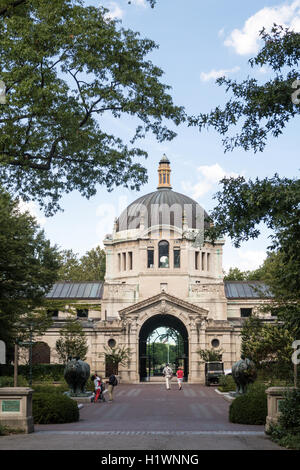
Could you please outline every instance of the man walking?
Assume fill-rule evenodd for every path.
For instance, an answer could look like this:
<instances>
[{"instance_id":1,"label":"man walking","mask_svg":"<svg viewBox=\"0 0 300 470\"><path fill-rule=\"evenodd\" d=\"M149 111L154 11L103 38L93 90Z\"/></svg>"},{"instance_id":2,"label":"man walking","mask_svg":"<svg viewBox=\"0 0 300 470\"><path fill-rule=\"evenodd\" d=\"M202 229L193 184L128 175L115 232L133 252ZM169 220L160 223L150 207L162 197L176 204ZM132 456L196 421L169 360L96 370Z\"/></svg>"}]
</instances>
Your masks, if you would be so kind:
<instances>
[{"instance_id":1,"label":"man walking","mask_svg":"<svg viewBox=\"0 0 300 470\"><path fill-rule=\"evenodd\" d=\"M166 389L169 390L170 390L170 382L172 378L173 374L173 370L172 369L169 365L170 364L166 364L165 368L163 369L163 373L165 377L166 381Z\"/></svg>"},{"instance_id":2,"label":"man walking","mask_svg":"<svg viewBox=\"0 0 300 470\"><path fill-rule=\"evenodd\" d=\"M113 394L114 388L118 383L116 376L113 374L111 374L107 383L108 383L109 403L113 401Z\"/></svg>"}]
</instances>

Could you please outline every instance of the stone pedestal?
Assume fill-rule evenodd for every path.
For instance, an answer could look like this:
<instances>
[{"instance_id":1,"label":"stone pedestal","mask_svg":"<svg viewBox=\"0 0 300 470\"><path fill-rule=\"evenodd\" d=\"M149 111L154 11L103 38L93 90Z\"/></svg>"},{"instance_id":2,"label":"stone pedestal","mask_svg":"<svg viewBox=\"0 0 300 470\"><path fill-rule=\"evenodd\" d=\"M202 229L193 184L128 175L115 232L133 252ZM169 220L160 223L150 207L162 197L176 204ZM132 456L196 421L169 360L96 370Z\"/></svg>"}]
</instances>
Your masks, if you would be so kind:
<instances>
[{"instance_id":1,"label":"stone pedestal","mask_svg":"<svg viewBox=\"0 0 300 470\"><path fill-rule=\"evenodd\" d=\"M32 397L33 389L26 387L6 387L4 388L0 388L0 424L6 426L16 429L20 429L28 433L34 432L34 424L32 414Z\"/></svg>"},{"instance_id":2,"label":"stone pedestal","mask_svg":"<svg viewBox=\"0 0 300 470\"><path fill-rule=\"evenodd\" d=\"M268 415L266 419L265 431L268 432L271 424L276 425L278 421L280 414L280 403L284 398L284 394L288 391L294 389L291 387L271 387L266 390L267 397Z\"/></svg>"}]
</instances>

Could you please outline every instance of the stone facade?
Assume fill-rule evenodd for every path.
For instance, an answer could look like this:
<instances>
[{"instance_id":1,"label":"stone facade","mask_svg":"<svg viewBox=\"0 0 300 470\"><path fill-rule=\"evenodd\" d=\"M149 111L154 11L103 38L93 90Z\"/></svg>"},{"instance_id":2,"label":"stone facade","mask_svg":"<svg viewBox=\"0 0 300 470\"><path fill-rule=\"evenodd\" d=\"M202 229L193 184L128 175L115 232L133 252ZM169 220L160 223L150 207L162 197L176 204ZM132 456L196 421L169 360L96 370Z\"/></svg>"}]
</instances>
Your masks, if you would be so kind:
<instances>
[{"instance_id":1,"label":"stone facade","mask_svg":"<svg viewBox=\"0 0 300 470\"><path fill-rule=\"evenodd\" d=\"M240 333L242 325L242 316L257 308L264 300L254 293L243 296L226 295L222 266L222 251L225 240L219 240L214 244L201 238L205 222L204 211L197 203L182 195L173 192L170 185L170 170L165 185L161 183L164 179L160 177L160 184L157 191L143 198L137 205L137 213L135 219L132 205L115 222L112 234L107 235L104 241L106 256L106 274L101 297L94 299L84 298L76 300L79 309L81 303L91 303L87 319L82 319L89 347L87 361L92 369L105 376L105 359L103 354L109 340L113 339L118 346L130 347L132 354L127 366L118 368L123 382L139 382L141 365L141 332L144 325L152 319L149 325L153 325L157 317L157 325L162 326L164 316L172 325L172 318L186 333L186 359L187 377L190 382L204 383L204 367L200 363L197 351L201 349L212 349L216 343L223 352L222 358L225 369L231 367L233 363L240 359ZM55 344L60 328L66 315L60 312L54 326L40 339L50 345L51 353L51 362L56 362ZM163 209L167 208L166 214L170 217L170 207L182 216L175 221L166 219ZM158 172L168 170L169 161L163 158ZM159 220L157 225L149 225L144 221ZM92 309L95 303L101 306L101 312ZM186 215L188 211L192 214L190 218ZM197 214L203 215L199 220Z\"/></svg>"}]
</instances>

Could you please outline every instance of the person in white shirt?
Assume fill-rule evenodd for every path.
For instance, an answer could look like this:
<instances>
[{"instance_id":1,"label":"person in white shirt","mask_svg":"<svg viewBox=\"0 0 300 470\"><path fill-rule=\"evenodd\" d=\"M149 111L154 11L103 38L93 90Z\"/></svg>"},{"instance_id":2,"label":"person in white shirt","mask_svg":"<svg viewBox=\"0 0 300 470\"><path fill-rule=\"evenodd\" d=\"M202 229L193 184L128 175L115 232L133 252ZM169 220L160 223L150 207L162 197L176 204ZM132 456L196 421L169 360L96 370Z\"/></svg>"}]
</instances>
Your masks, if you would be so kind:
<instances>
[{"instance_id":1,"label":"person in white shirt","mask_svg":"<svg viewBox=\"0 0 300 470\"><path fill-rule=\"evenodd\" d=\"M165 377L166 381L166 389L169 390L170 390L170 382L173 376L173 371L169 364L166 364L165 368L163 369L163 373Z\"/></svg>"}]
</instances>

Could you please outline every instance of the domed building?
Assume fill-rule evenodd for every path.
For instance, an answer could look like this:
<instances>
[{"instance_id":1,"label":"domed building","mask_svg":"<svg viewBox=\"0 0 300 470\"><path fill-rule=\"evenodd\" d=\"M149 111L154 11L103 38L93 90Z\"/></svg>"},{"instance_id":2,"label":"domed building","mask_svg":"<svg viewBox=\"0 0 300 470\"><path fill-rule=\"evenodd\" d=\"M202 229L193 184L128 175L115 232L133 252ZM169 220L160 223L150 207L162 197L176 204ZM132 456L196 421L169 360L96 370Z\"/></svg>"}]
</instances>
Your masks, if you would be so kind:
<instances>
[{"instance_id":1,"label":"domed building","mask_svg":"<svg viewBox=\"0 0 300 470\"><path fill-rule=\"evenodd\" d=\"M147 380L154 380L155 358L148 339L163 327L180 339L174 367L181 365L184 369L185 379L191 383L205 383L204 366L199 355L198 350L221 350L225 370L240 358L240 334L243 318L249 316L265 299L257 288L257 282L223 282L222 255L224 240L217 240L214 245L204 238L204 230L210 223L207 213L197 202L185 195L174 191L171 186L171 168L169 159L164 155L159 163L157 190L139 198L128 206L115 221L112 233L107 235L103 241L106 253L106 273L104 283L56 283L47 298L64 300L68 304L78 305L77 314L84 327L89 347L87 361L93 370L106 377L108 373L108 366L105 362L105 354L108 346L130 348L130 359L120 366L118 372L124 382L136 383ZM55 343L66 314L57 311L53 326L41 340L48 345L51 363L57 361ZM80 310L80 304L84 304L85 308Z\"/></svg>"}]
</instances>

